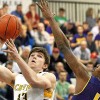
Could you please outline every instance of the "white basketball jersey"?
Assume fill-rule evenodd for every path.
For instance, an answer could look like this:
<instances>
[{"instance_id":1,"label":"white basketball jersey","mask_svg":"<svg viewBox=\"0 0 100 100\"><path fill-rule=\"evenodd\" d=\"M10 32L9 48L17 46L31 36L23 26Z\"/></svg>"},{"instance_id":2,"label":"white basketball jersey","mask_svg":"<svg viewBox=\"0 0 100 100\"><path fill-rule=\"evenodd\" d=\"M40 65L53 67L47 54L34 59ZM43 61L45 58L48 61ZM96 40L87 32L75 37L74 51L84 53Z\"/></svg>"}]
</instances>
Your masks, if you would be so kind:
<instances>
[{"instance_id":1,"label":"white basketball jersey","mask_svg":"<svg viewBox=\"0 0 100 100\"><path fill-rule=\"evenodd\" d=\"M14 100L53 100L54 96L54 90L53 92L39 88L35 88L30 86L22 74L18 74L20 75L17 75L15 79L14 92ZM43 72L38 74L36 74L40 76L45 74L46 73L48 72Z\"/></svg>"}]
</instances>

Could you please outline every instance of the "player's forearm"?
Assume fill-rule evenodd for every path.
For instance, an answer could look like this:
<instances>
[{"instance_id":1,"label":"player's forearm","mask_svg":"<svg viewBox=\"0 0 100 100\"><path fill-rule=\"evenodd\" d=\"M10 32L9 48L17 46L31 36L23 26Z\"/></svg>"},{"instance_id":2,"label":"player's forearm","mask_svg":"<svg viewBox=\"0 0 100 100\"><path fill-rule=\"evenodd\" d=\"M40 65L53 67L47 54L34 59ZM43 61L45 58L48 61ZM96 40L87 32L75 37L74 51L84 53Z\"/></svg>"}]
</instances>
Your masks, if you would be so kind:
<instances>
[{"instance_id":1,"label":"player's forearm","mask_svg":"<svg viewBox=\"0 0 100 100\"><path fill-rule=\"evenodd\" d=\"M56 21L52 18L49 20L50 25L52 29L52 31L54 35L58 48L60 49L60 45L66 44L66 47L70 48L69 42L65 35L64 34L59 27Z\"/></svg>"},{"instance_id":2,"label":"player's forearm","mask_svg":"<svg viewBox=\"0 0 100 100\"><path fill-rule=\"evenodd\" d=\"M37 84L35 83L39 80L38 79L36 72L31 69L23 59L19 56L20 57L16 58L16 61L20 68L22 73L23 74L25 78L31 86L33 86Z\"/></svg>"}]
</instances>

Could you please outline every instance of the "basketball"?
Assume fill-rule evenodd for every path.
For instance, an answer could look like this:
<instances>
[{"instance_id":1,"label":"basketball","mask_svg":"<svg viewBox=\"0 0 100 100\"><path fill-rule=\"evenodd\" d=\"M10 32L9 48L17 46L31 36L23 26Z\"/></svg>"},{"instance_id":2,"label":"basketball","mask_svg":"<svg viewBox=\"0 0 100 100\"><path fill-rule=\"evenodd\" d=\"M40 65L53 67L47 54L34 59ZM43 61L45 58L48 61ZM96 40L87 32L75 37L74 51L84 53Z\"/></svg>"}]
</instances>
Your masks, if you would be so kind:
<instances>
[{"instance_id":1,"label":"basketball","mask_svg":"<svg viewBox=\"0 0 100 100\"><path fill-rule=\"evenodd\" d=\"M1 17L0 18L0 39L4 41L6 41L6 40L11 38L14 39L17 37L18 37L18 36L21 32L21 23L19 19L15 16L10 14L7 14Z\"/></svg>"}]
</instances>

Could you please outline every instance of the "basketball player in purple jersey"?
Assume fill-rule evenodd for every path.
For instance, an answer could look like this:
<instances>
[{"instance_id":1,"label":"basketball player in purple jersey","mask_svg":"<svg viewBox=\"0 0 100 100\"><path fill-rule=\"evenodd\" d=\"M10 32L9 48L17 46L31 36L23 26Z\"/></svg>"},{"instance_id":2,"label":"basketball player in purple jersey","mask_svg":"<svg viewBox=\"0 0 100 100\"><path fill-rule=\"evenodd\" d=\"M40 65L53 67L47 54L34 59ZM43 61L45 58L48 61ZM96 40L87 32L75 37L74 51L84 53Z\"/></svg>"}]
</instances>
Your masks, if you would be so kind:
<instances>
[{"instance_id":1,"label":"basketball player in purple jersey","mask_svg":"<svg viewBox=\"0 0 100 100\"><path fill-rule=\"evenodd\" d=\"M63 52L63 53L68 64L75 74L76 76L76 85L75 94L73 98L73 100L100 100L100 66L93 71L93 76L89 76L88 72L87 71L86 66L85 66L80 62L78 60L73 54L71 49L70 46L68 39L66 37L60 29L58 25L54 19L53 17L54 17L52 12L50 10L48 4L46 0L39 0L41 1L37 3L38 6L41 10L43 15L49 22L52 29L52 31L54 35L56 43L61 52Z\"/></svg>"}]
</instances>

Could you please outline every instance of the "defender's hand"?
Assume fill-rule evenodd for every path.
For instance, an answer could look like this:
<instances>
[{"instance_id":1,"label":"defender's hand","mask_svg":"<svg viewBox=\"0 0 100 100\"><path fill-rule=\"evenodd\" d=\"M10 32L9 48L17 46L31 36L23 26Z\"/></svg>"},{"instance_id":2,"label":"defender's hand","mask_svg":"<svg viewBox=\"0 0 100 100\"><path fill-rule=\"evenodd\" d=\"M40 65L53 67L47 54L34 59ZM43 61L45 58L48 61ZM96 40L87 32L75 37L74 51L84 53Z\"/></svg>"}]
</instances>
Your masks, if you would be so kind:
<instances>
[{"instance_id":1,"label":"defender's hand","mask_svg":"<svg viewBox=\"0 0 100 100\"><path fill-rule=\"evenodd\" d=\"M48 7L48 2L45 0L40 0L40 2L36 2L36 3L41 10L44 17L49 20L49 19L53 18L53 14L50 10L49 5Z\"/></svg>"}]
</instances>

